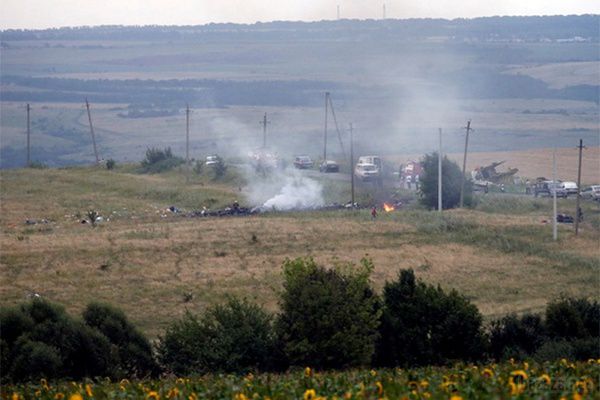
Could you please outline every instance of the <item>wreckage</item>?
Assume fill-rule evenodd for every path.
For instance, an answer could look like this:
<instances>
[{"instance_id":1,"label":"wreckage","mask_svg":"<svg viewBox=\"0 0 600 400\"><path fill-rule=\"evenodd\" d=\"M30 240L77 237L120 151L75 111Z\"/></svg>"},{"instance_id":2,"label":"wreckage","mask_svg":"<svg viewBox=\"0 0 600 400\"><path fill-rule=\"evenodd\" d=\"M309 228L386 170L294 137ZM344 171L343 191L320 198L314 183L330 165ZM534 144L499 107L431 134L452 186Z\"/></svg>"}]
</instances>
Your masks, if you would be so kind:
<instances>
[{"instance_id":1,"label":"wreckage","mask_svg":"<svg viewBox=\"0 0 600 400\"><path fill-rule=\"evenodd\" d=\"M494 162L489 165L482 167L478 167L471 172L471 176L475 185L486 189L490 186L501 186L506 183L510 183L512 177L518 172L518 168L510 168L505 172L497 172L495 168L507 161L501 161L499 162Z\"/></svg>"}]
</instances>

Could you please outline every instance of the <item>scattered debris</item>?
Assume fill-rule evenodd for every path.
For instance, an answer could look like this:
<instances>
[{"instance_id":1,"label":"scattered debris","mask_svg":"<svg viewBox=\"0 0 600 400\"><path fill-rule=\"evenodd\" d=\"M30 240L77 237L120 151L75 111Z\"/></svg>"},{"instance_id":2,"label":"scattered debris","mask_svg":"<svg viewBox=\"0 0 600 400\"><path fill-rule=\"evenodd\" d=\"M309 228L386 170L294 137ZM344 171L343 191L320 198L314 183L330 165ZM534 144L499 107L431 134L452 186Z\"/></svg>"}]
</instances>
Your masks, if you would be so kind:
<instances>
[{"instance_id":1,"label":"scattered debris","mask_svg":"<svg viewBox=\"0 0 600 400\"><path fill-rule=\"evenodd\" d=\"M50 220L44 219L37 220L33 219L28 219L26 220L25 221L25 225L29 225L44 224L48 224Z\"/></svg>"}]
</instances>

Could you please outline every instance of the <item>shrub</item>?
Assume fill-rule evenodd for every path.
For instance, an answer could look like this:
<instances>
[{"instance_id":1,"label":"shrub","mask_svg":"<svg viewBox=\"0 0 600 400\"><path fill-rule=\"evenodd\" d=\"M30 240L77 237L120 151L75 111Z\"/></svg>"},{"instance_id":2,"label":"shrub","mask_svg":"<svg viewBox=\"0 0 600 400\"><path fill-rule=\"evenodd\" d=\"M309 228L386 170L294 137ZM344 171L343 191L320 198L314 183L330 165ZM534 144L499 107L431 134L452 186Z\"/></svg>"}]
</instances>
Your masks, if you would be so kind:
<instances>
[{"instance_id":1,"label":"shrub","mask_svg":"<svg viewBox=\"0 0 600 400\"><path fill-rule=\"evenodd\" d=\"M335 269L327 269L316 265L315 260L298 258L284 262L284 288L280 300L281 311L276 324L278 334L282 344L284 353L292 365L301 366L309 365L318 368L343 368L368 364L372 357L379 322L378 299L369 284L369 277L373 267L370 261L362 259L361 268L355 269L348 265Z\"/></svg>"},{"instance_id":2,"label":"shrub","mask_svg":"<svg viewBox=\"0 0 600 400\"><path fill-rule=\"evenodd\" d=\"M453 360L476 360L483 355L484 341L481 329L482 318L476 307L455 291L446 294L440 287L435 287L416 280L412 270L401 270L397 281L385 283L384 292L384 304L379 340L377 345L376 364L384 366L398 366L434 364L446 363Z\"/></svg>"},{"instance_id":3,"label":"shrub","mask_svg":"<svg viewBox=\"0 0 600 400\"><path fill-rule=\"evenodd\" d=\"M213 163L214 179L217 180L221 178L225 175L225 174L227 170L227 166L224 161L223 158L217 155L216 158L214 165Z\"/></svg>"},{"instance_id":4,"label":"shrub","mask_svg":"<svg viewBox=\"0 0 600 400\"><path fill-rule=\"evenodd\" d=\"M116 162L115 160L111 158L106 161L106 169L108 170L112 170L116 166Z\"/></svg>"},{"instance_id":5,"label":"shrub","mask_svg":"<svg viewBox=\"0 0 600 400\"><path fill-rule=\"evenodd\" d=\"M0 313L3 339L7 351L6 364L2 366L3 374L14 380L23 380L38 376L59 376L63 378L79 379L83 377L110 376L111 368L114 363L111 357L110 344L105 336L67 315L62 307L40 299L36 299L17 308L6 310ZM29 366L34 364L35 368Z\"/></svg>"},{"instance_id":6,"label":"shrub","mask_svg":"<svg viewBox=\"0 0 600 400\"><path fill-rule=\"evenodd\" d=\"M114 349L113 354L115 358L115 364L113 367L113 374L121 376L138 376L155 375L158 371L158 366L153 358L151 345L147 338L134 327L128 320L123 312L106 304L92 303L87 306L83 313L83 318L87 325L97 330L107 337Z\"/></svg>"},{"instance_id":7,"label":"shrub","mask_svg":"<svg viewBox=\"0 0 600 400\"><path fill-rule=\"evenodd\" d=\"M230 298L226 304L211 307L201 318L187 312L182 319L171 324L163 337L159 339L158 352L161 363L171 372L180 374L216 372L246 372L250 370L269 369L276 351L270 316L258 306L245 300Z\"/></svg>"},{"instance_id":8,"label":"shrub","mask_svg":"<svg viewBox=\"0 0 600 400\"><path fill-rule=\"evenodd\" d=\"M423 171L420 177L420 202L427 207L431 209L436 209L438 205L438 153L434 153L425 155L422 161ZM460 196L462 172L457 164L444 156L442 163L442 208L447 209L456 207L460 201ZM472 201L472 187L471 182L467 180L465 183L464 202L468 206Z\"/></svg>"},{"instance_id":9,"label":"shrub","mask_svg":"<svg viewBox=\"0 0 600 400\"><path fill-rule=\"evenodd\" d=\"M184 163L183 159L173 155L170 147L168 147L163 150L156 148L147 148L145 159L141 163L143 172L150 173L158 173L167 171L176 167Z\"/></svg>"},{"instance_id":10,"label":"shrub","mask_svg":"<svg viewBox=\"0 0 600 400\"><path fill-rule=\"evenodd\" d=\"M512 358L523 359L533 355L544 342L546 334L545 328L541 316L534 314L527 314L520 318L515 315L509 315L500 319L496 320L491 323L490 334L490 355L497 360Z\"/></svg>"},{"instance_id":11,"label":"shrub","mask_svg":"<svg viewBox=\"0 0 600 400\"><path fill-rule=\"evenodd\" d=\"M596 338L600 338L600 304L596 301L591 302L587 299L561 298L548 304L546 311L546 321L549 336L553 338L571 339L588 338L592 337Z\"/></svg>"},{"instance_id":12,"label":"shrub","mask_svg":"<svg viewBox=\"0 0 600 400\"><path fill-rule=\"evenodd\" d=\"M195 166L194 166L193 170L197 175L201 175L203 171L204 163L200 160L196 160Z\"/></svg>"}]
</instances>

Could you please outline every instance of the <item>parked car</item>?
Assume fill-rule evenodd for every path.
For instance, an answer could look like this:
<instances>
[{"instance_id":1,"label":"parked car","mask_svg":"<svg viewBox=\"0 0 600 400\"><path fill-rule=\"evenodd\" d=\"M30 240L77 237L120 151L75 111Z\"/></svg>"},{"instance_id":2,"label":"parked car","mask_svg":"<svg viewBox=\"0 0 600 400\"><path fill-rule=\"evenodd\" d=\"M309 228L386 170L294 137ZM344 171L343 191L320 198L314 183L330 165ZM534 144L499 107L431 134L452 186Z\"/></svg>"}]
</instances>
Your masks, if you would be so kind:
<instances>
[{"instance_id":1,"label":"parked car","mask_svg":"<svg viewBox=\"0 0 600 400\"><path fill-rule=\"evenodd\" d=\"M376 180L379 176L379 169L373 164L363 163L361 164L357 164L354 172L355 176L363 181L369 181Z\"/></svg>"},{"instance_id":2,"label":"parked car","mask_svg":"<svg viewBox=\"0 0 600 400\"><path fill-rule=\"evenodd\" d=\"M593 185L584 189L580 192L581 197L585 199L589 199L593 200L600 201L600 185Z\"/></svg>"},{"instance_id":3,"label":"parked car","mask_svg":"<svg viewBox=\"0 0 600 400\"><path fill-rule=\"evenodd\" d=\"M560 182L546 181L539 181L534 186L534 193L535 197L542 196L553 196L555 191L557 197L567 197L567 192L564 188Z\"/></svg>"},{"instance_id":4,"label":"parked car","mask_svg":"<svg viewBox=\"0 0 600 400\"><path fill-rule=\"evenodd\" d=\"M562 182L562 187L567 191L567 195L576 195L578 191L578 187L576 183L571 181L566 181Z\"/></svg>"},{"instance_id":5,"label":"parked car","mask_svg":"<svg viewBox=\"0 0 600 400\"><path fill-rule=\"evenodd\" d=\"M295 168L302 169L308 169L312 168L314 164L312 160L309 156L305 155L299 155L294 158L294 164Z\"/></svg>"},{"instance_id":6,"label":"parked car","mask_svg":"<svg viewBox=\"0 0 600 400\"><path fill-rule=\"evenodd\" d=\"M323 162L320 166L320 172L330 173L331 172L339 172L339 167L338 163L332 160L328 160Z\"/></svg>"}]
</instances>

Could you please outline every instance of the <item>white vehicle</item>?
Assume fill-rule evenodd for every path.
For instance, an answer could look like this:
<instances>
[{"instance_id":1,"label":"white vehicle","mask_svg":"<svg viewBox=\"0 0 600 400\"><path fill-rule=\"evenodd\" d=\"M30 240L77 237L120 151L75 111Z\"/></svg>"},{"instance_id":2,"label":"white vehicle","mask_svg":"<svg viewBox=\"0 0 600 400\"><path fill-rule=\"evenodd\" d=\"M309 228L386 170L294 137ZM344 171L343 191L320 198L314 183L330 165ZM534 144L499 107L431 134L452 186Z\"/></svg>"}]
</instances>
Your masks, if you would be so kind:
<instances>
[{"instance_id":1,"label":"white vehicle","mask_svg":"<svg viewBox=\"0 0 600 400\"><path fill-rule=\"evenodd\" d=\"M213 165L217 163L218 161L218 156L216 155L210 155L206 157L206 160L205 165Z\"/></svg>"},{"instance_id":2,"label":"white vehicle","mask_svg":"<svg viewBox=\"0 0 600 400\"><path fill-rule=\"evenodd\" d=\"M562 181L562 186L566 191L568 196L569 195L576 195L578 191L577 183L569 181L565 181L563 183Z\"/></svg>"},{"instance_id":3,"label":"white vehicle","mask_svg":"<svg viewBox=\"0 0 600 400\"><path fill-rule=\"evenodd\" d=\"M358 158L358 160L354 172L355 176L365 181L369 180L373 180L380 179L382 175L382 159L378 156L362 156Z\"/></svg>"},{"instance_id":4,"label":"white vehicle","mask_svg":"<svg viewBox=\"0 0 600 400\"><path fill-rule=\"evenodd\" d=\"M582 198L587 199L593 200L600 201L600 185L593 185L585 189L580 192Z\"/></svg>"},{"instance_id":5,"label":"white vehicle","mask_svg":"<svg viewBox=\"0 0 600 400\"><path fill-rule=\"evenodd\" d=\"M356 165L354 173L356 177L364 181L369 181L377 179L380 175L378 168L373 164L362 163Z\"/></svg>"}]
</instances>

